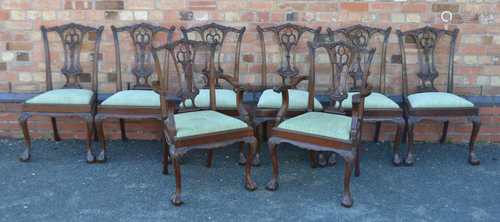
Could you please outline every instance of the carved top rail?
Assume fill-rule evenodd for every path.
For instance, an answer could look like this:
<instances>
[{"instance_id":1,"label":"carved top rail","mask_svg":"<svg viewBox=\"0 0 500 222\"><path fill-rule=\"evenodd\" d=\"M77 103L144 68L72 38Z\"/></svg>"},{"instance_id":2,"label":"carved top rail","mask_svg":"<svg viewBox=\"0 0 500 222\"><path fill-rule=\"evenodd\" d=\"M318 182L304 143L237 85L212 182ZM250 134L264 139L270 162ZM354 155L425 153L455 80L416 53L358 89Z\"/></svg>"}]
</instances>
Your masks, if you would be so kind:
<instances>
[{"instance_id":1,"label":"carved top rail","mask_svg":"<svg viewBox=\"0 0 500 222\"><path fill-rule=\"evenodd\" d=\"M120 32L127 32L130 36L130 38L134 47L134 63L132 66L131 73L135 78L135 82L131 89L152 89L148 79L154 73L154 66L151 53L155 38L158 34L162 33L166 35L166 42L171 42L172 40L175 27L166 28L161 26L153 25L146 23L140 23L132 25L119 27L111 26L115 46L116 66L116 73L117 77L116 84L116 90L121 92L122 88L121 55L120 48Z\"/></svg>"},{"instance_id":2,"label":"carved top rail","mask_svg":"<svg viewBox=\"0 0 500 222\"><path fill-rule=\"evenodd\" d=\"M48 33L53 32L57 33L60 38L63 47L64 59L63 66L60 71L66 78L66 82L63 87L66 88L81 88L79 77L82 74L83 70L80 63L82 45L86 36L88 37L88 33L95 33L95 40L93 54L91 81L92 83L92 90L97 93L97 81L99 49L102 33L105 27L101 26L98 28L72 23L63 25L50 27L41 26L42 37L44 44L46 78L46 90L53 90L50 50L48 38Z\"/></svg>"},{"instance_id":3,"label":"carved top rail","mask_svg":"<svg viewBox=\"0 0 500 222\"><path fill-rule=\"evenodd\" d=\"M447 92L453 93L453 67L454 53L456 45L456 41L459 31L458 29L448 30L440 29L427 26L425 27L404 32L397 30L402 59L403 96L406 97L408 94L408 84L406 56L405 45L408 38L412 39L415 43L417 49L419 70L417 76L420 80L420 85L417 84L417 92L421 92L438 91L435 86L434 81L438 78L439 73L436 67L436 52L437 46L442 37L446 35L450 36L450 39L448 59Z\"/></svg>"},{"instance_id":4,"label":"carved top rail","mask_svg":"<svg viewBox=\"0 0 500 222\"><path fill-rule=\"evenodd\" d=\"M380 54L381 58L379 70L378 89L379 92L385 92L386 56L388 41L392 28L390 27L384 29L373 27L365 26L360 24L351 26L334 30L328 28L327 31L331 41L336 41L341 40L345 41L354 46L359 48L363 48L367 49L372 47L370 43L373 37L378 35L383 37L383 40L378 48L381 50ZM361 75L356 75L361 73L352 72L351 77L353 81L353 90L359 90L359 85L358 83L361 79Z\"/></svg>"},{"instance_id":5,"label":"carved top rail","mask_svg":"<svg viewBox=\"0 0 500 222\"><path fill-rule=\"evenodd\" d=\"M308 78L305 76L299 76L300 71L296 66L296 49L304 33L310 33L314 35L313 40L317 41L321 31L321 27L314 29L309 27L288 23L280 25L261 28L263 27L258 26L257 27L261 49L262 64L261 69L261 87L267 88L267 71L266 46L264 36L264 32L271 32L273 35L275 43L279 46L280 58L280 63L277 72L282 78L283 83L289 81L294 83L294 87L303 80Z\"/></svg>"},{"instance_id":6,"label":"carved top rail","mask_svg":"<svg viewBox=\"0 0 500 222\"><path fill-rule=\"evenodd\" d=\"M232 78L237 82L239 81L239 70L241 47L243 36L245 32L246 28L244 27L240 28L240 29L228 26L221 25L216 23L211 23L203 25L188 28L182 27L180 28L182 32L185 39L189 39L189 34L194 33L200 37L202 41L207 43L211 45L215 48L215 53L214 57L217 66L216 68L217 86L218 84L218 79L222 77L225 73L222 67L223 60L222 56L222 50L229 34L233 32L236 36L236 45L234 51L234 67L233 74ZM206 59L205 65L201 73L207 77L208 77L209 69L208 70L209 63Z\"/></svg>"}]
</instances>

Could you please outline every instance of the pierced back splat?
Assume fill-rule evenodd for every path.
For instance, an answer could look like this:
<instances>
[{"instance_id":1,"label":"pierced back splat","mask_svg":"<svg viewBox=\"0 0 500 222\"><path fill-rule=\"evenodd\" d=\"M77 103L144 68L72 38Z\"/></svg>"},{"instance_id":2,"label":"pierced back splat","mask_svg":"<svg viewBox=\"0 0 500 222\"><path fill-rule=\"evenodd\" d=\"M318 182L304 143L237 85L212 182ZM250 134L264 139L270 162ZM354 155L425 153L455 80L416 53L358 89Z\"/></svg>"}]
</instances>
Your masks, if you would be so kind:
<instances>
[{"instance_id":1,"label":"pierced back splat","mask_svg":"<svg viewBox=\"0 0 500 222\"><path fill-rule=\"evenodd\" d=\"M60 38L63 47L64 59L63 66L60 71L67 78L63 88L82 88L79 81L79 77L83 71L80 62L81 48L85 37L87 37L90 32L96 33L94 48L94 52L92 76L92 87L93 91L97 91L97 67L99 46L103 29L104 27L95 28L73 23L51 27L47 28L43 26L41 28L45 52L46 78L47 90L52 90L51 63L48 35L49 32L56 32Z\"/></svg>"},{"instance_id":2,"label":"pierced back splat","mask_svg":"<svg viewBox=\"0 0 500 222\"><path fill-rule=\"evenodd\" d=\"M166 42L171 42L175 28L174 27L168 28L153 25L145 23L141 23L133 25L120 27L111 27L113 34L115 45L117 80L117 91L122 90L122 86L121 65L119 33L122 32L128 32L134 48L134 63L132 66L131 73L135 78L135 82L131 89L152 89L149 80L154 71L153 59L151 53L156 35L160 33L166 34Z\"/></svg>"},{"instance_id":3,"label":"pierced back splat","mask_svg":"<svg viewBox=\"0 0 500 222\"><path fill-rule=\"evenodd\" d=\"M262 74L261 84L265 89L267 85L267 70L266 51L264 35L265 32L271 32L273 35L275 43L279 45L280 55L280 63L277 72L282 78L282 82L289 81L293 81L293 79L298 77L300 70L296 66L296 49L304 33L308 32L314 34L314 41L318 40L321 29L321 27L314 29L289 23L286 24L262 28L257 26L261 48L262 66L261 70Z\"/></svg>"},{"instance_id":4,"label":"pierced back splat","mask_svg":"<svg viewBox=\"0 0 500 222\"><path fill-rule=\"evenodd\" d=\"M327 42L329 43L311 42L308 43L310 59L310 79L309 83L311 88L314 89L316 70L315 72L316 56L317 49L325 50L328 56L331 67L332 74L331 83L332 89L329 93L330 100L330 104L326 111L337 113L344 113L343 111L342 102L348 98L349 87L348 78L352 76L354 71L353 67L357 67L355 69L356 75L361 76L359 90L362 92L366 92L367 88L367 79L369 70L375 51L375 49L358 48L342 41L336 42ZM313 103L314 91L315 90L310 90L308 110L313 110Z\"/></svg>"},{"instance_id":5,"label":"pierced back splat","mask_svg":"<svg viewBox=\"0 0 500 222\"><path fill-rule=\"evenodd\" d=\"M208 50L208 45L200 41L195 41L182 39L174 42L154 49L153 54L155 61L157 71L158 70L161 89L167 97L174 98L180 103L185 103L185 101L189 99L193 105L194 103L194 98L198 95L199 90L194 83L193 68L199 50ZM187 106L183 104L182 108ZM159 53L164 50L163 54Z\"/></svg>"},{"instance_id":6,"label":"pierced back splat","mask_svg":"<svg viewBox=\"0 0 500 222\"><path fill-rule=\"evenodd\" d=\"M214 57L216 65L215 69L215 73L217 80L217 86L219 86L218 80L222 75L226 74L222 67L223 61L222 54L222 50L229 34L233 32L236 36L236 45L234 51L234 59L235 61L233 73L233 77L237 80L239 79L239 61L240 57L242 40L246 27L239 29L233 27L225 26L215 23L211 23L203 25L192 27L187 29L183 27L180 28L182 32L185 39L189 39L189 33L194 33L200 37L202 41L212 46L215 54ZM207 57L204 68L202 70L203 75L208 78L209 72L210 72L209 67L210 62Z\"/></svg>"},{"instance_id":7,"label":"pierced back splat","mask_svg":"<svg viewBox=\"0 0 500 222\"><path fill-rule=\"evenodd\" d=\"M438 77L439 73L436 67L436 53L437 45L444 35L448 35L451 37L450 44L450 49L448 57L448 68L447 91L451 93L453 90L453 62L456 40L459 30L455 29L452 31L434 28L428 26L423 28L402 32L399 29L397 32L398 34L400 47L402 55L403 70L403 92L405 96L408 95L408 82L406 70L405 36L414 40L418 54L418 64L419 69L417 76L420 80L420 84L417 84L417 92L427 92L438 91L435 86L435 81Z\"/></svg>"},{"instance_id":8,"label":"pierced back splat","mask_svg":"<svg viewBox=\"0 0 500 222\"><path fill-rule=\"evenodd\" d=\"M327 31L329 35L331 40L336 41L340 40L345 41L355 47L363 49L367 49L371 48L370 44L374 36L379 35L383 35L383 41L380 47L381 51L380 71L379 74L378 91L382 92L385 88L385 78L386 52L388 43L388 39L392 28L383 29L366 26L358 24L358 25L351 26L344 28L333 30L329 28ZM357 69L359 69L355 62L354 66L350 68L350 76L353 82L353 87L349 90L357 91L359 90L361 79L362 81L362 72ZM359 57L359 55L354 55L355 57ZM367 74L370 75L369 69Z\"/></svg>"}]
</instances>

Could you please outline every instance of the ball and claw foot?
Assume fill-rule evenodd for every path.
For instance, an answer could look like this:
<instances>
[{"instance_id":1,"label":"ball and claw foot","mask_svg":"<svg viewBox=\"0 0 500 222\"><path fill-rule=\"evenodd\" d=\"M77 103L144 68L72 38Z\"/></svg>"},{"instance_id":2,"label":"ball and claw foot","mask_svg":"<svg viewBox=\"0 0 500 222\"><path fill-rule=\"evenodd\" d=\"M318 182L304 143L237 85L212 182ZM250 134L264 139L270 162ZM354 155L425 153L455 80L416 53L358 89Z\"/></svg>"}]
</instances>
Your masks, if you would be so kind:
<instances>
[{"instance_id":1,"label":"ball and claw foot","mask_svg":"<svg viewBox=\"0 0 500 222\"><path fill-rule=\"evenodd\" d=\"M19 157L19 161L24 162L29 162L31 160L31 156L28 150L24 150L22 154Z\"/></svg>"},{"instance_id":2,"label":"ball and claw foot","mask_svg":"<svg viewBox=\"0 0 500 222\"><path fill-rule=\"evenodd\" d=\"M249 191L255 191L257 188L257 186L255 182L251 180L247 180L245 183L245 189Z\"/></svg>"},{"instance_id":3,"label":"ball and claw foot","mask_svg":"<svg viewBox=\"0 0 500 222\"><path fill-rule=\"evenodd\" d=\"M279 185L278 181L274 179L270 180L272 181L269 181L266 187L266 189L270 191L274 191L278 189Z\"/></svg>"},{"instance_id":4,"label":"ball and claw foot","mask_svg":"<svg viewBox=\"0 0 500 222\"><path fill-rule=\"evenodd\" d=\"M171 198L171 203L175 206L177 207L183 204L182 199L181 201L181 196L176 194L173 194Z\"/></svg>"},{"instance_id":5,"label":"ball and claw foot","mask_svg":"<svg viewBox=\"0 0 500 222\"><path fill-rule=\"evenodd\" d=\"M86 158L86 162L90 164L90 163L94 163L95 161L95 157L92 153L91 151L87 151Z\"/></svg>"},{"instance_id":6,"label":"ball and claw foot","mask_svg":"<svg viewBox=\"0 0 500 222\"><path fill-rule=\"evenodd\" d=\"M260 154L257 153L257 155L256 153L253 159L252 166L256 166L256 167L260 166Z\"/></svg>"},{"instance_id":7,"label":"ball and claw foot","mask_svg":"<svg viewBox=\"0 0 500 222\"><path fill-rule=\"evenodd\" d=\"M410 166L412 166L414 164L415 160L415 156L412 154L408 154L407 158L405 160L405 165Z\"/></svg>"},{"instance_id":8,"label":"ball and claw foot","mask_svg":"<svg viewBox=\"0 0 500 222\"><path fill-rule=\"evenodd\" d=\"M480 161L477 157L475 153L470 153L469 156L468 160L469 164L473 165L474 166L480 165Z\"/></svg>"},{"instance_id":9,"label":"ball and claw foot","mask_svg":"<svg viewBox=\"0 0 500 222\"><path fill-rule=\"evenodd\" d=\"M105 151L101 151L98 156L96 162L99 163L104 163L108 160L107 159Z\"/></svg>"},{"instance_id":10,"label":"ball and claw foot","mask_svg":"<svg viewBox=\"0 0 500 222\"><path fill-rule=\"evenodd\" d=\"M351 208L353 204L353 201L350 193L344 193L342 198L341 205L346 208Z\"/></svg>"},{"instance_id":11,"label":"ball and claw foot","mask_svg":"<svg viewBox=\"0 0 500 222\"><path fill-rule=\"evenodd\" d=\"M239 154L239 159L238 164L241 165L245 165L246 163L246 158L244 154L242 153Z\"/></svg>"},{"instance_id":12,"label":"ball and claw foot","mask_svg":"<svg viewBox=\"0 0 500 222\"><path fill-rule=\"evenodd\" d=\"M400 166L402 162L401 158L399 154L394 154L392 162L394 166Z\"/></svg>"},{"instance_id":13,"label":"ball and claw foot","mask_svg":"<svg viewBox=\"0 0 500 222\"><path fill-rule=\"evenodd\" d=\"M335 154L331 154L328 159L328 166L335 166L337 162L336 156Z\"/></svg>"},{"instance_id":14,"label":"ball and claw foot","mask_svg":"<svg viewBox=\"0 0 500 222\"><path fill-rule=\"evenodd\" d=\"M318 164L320 167L324 167L327 166L328 160L327 162L327 157L325 157L325 154L321 153L319 154L318 155Z\"/></svg>"}]
</instances>

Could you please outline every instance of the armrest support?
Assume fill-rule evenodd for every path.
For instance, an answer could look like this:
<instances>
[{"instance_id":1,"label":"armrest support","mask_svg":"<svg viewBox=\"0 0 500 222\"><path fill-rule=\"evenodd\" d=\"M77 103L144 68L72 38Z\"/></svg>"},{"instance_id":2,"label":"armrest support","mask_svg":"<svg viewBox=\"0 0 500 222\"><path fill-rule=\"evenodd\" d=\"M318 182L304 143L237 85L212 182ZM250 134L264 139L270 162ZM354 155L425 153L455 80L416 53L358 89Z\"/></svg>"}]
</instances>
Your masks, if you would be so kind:
<instances>
[{"instance_id":1,"label":"armrest support","mask_svg":"<svg viewBox=\"0 0 500 222\"><path fill-rule=\"evenodd\" d=\"M283 121L284 116L285 117L288 110L289 104L289 94L288 89L291 87L287 86L282 86L278 88L275 88L274 91L282 94L282 104L279 110L275 119L275 126L276 126Z\"/></svg>"}]
</instances>

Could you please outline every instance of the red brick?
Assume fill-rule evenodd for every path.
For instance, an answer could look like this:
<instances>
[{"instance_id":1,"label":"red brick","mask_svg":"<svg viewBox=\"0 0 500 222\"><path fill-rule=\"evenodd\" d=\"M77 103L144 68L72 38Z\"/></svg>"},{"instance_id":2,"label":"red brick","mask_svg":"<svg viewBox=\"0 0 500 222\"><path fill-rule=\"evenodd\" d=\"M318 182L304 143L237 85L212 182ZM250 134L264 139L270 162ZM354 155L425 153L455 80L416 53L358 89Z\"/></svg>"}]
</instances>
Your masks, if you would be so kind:
<instances>
[{"instance_id":1,"label":"red brick","mask_svg":"<svg viewBox=\"0 0 500 222\"><path fill-rule=\"evenodd\" d=\"M8 42L6 45L6 49L10 51L29 51L33 49L33 47L32 43L26 42Z\"/></svg>"},{"instance_id":2,"label":"red brick","mask_svg":"<svg viewBox=\"0 0 500 222\"><path fill-rule=\"evenodd\" d=\"M368 11L368 3L340 3L341 9L343 9L349 11L358 11L356 12L364 11Z\"/></svg>"},{"instance_id":3,"label":"red brick","mask_svg":"<svg viewBox=\"0 0 500 222\"><path fill-rule=\"evenodd\" d=\"M120 10L124 9L124 2L122 1L96 1L95 4L95 8L98 10Z\"/></svg>"},{"instance_id":4,"label":"red brick","mask_svg":"<svg viewBox=\"0 0 500 222\"><path fill-rule=\"evenodd\" d=\"M423 13L427 11L427 3L405 3L403 4L402 5L402 12L413 13Z\"/></svg>"}]
</instances>

